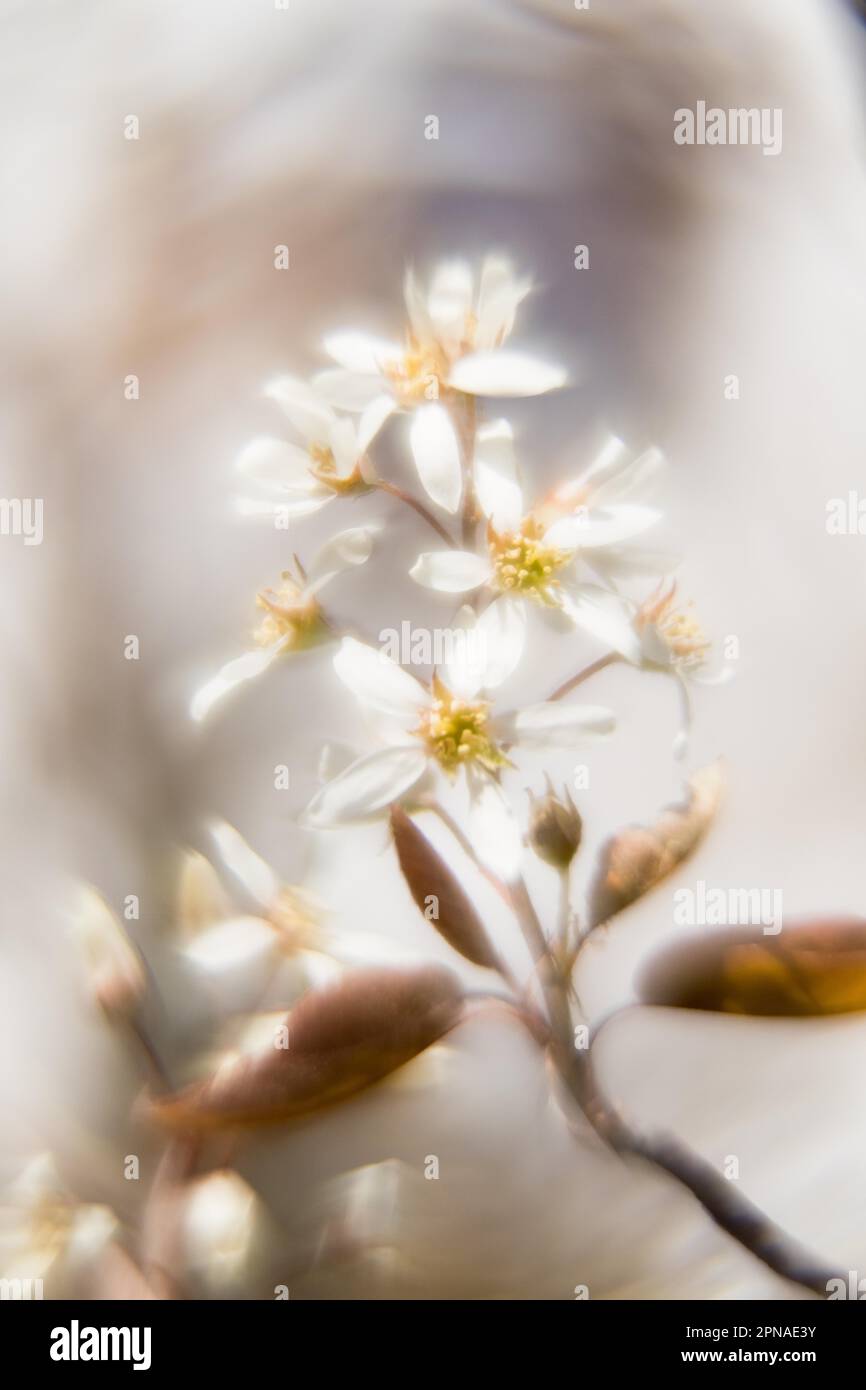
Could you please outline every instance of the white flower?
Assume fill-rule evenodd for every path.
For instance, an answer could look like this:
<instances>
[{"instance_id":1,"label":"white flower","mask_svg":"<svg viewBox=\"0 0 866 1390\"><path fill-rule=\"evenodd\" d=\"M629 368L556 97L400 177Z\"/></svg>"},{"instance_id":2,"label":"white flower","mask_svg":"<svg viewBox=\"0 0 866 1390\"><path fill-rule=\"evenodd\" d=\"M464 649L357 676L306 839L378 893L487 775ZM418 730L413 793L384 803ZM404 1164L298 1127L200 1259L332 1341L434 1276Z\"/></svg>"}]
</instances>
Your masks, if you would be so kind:
<instances>
[{"instance_id":1,"label":"white flower","mask_svg":"<svg viewBox=\"0 0 866 1390\"><path fill-rule=\"evenodd\" d=\"M691 605L683 608L676 603L676 584L672 583L666 591L663 586L637 610L634 622L640 641L640 665L665 671L700 684L719 684L729 679L733 672L728 666L709 672L707 666L711 643L704 634Z\"/></svg>"},{"instance_id":2,"label":"white flower","mask_svg":"<svg viewBox=\"0 0 866 1390\"><path fill-rule=\"evenodd\" d=\"M283 883L272 867L258 855L234 827L219 819L209 827L222 862L253 904L252 911L235 911L214 868L203 855L189 851L184 857L178 895L178 942L183 958L212 1001L233 1014L256 1006L271 987L282 1001L297 999L309 989L321 987L340 975L348 963L394 962L395 952L388 940L366 932L329 930L324 921L325 908L315 896L300 886Z\"/></svg>"},{"instance_id":3,"label":"white flower","mask_svg":"<svg viewBox=\"0 0 866 1390\"><path fill-rule=\"evenodd\" d=\"M506 420L499 420L478 431L475 467L475 487L478 501L488 520L486 554L456 550L422 553L410 572L420 585L443 592L464 594L486 586L496 597L522 605L535 604L551 615L568 619L634 662L640 659L640 644L625 602L613 591L581 580L577 568L582 561L602 570L605 557L627 556L629 543L660 520L659 511L621 499L650 478L660 464L660 455L653 449L633 461L623 458L622 442L613 439L583 476L555 490L531 511L527 511L515 461L511 428Z\"/></svg>"},{"instance_id":4,"label":"white flower","mask_svg":"<svg viewBox=\"0 0 866 1390\"><path fill-rule=\"evenodd\" d=\"M55 1297L67 1295L76 1278L93 1272L118 1230L118 1222L109 1208L102 1205L81 1203L70 1194L61 1181L52 1157L46 1153L32 1159L9 1189L0 1206L0 1271L4 1279L49 1280L49 1292Z\"/></svg>"},{"instance_id":5,"label":"white flower","mask_svg":"<svg viewBox=\"0 0 866 1390\"><path fill-rule=\"evenodd\" d=\"M363 413L359 421L338 414L309 384L287 375L272 382L265 392L281 406L301 443L269 437L256 438L241 452L236 468L259 488L264 496L238 498L237 506L243 515L297 517L311 514L340 495L365 489L375 478L365 452L389 413L387 399Z\"/></svg>"},{"instance_id":6,"label":"white flower","mask_svg":"<svg viewBox=\"0 0 866 1390\"><path fill-rule=\"evenodd\" d=\"M477 280L470 266L462 261L448 261L437 266L426 294L408 269L404 286L408 323L405 347L355 331L339 331L325 338L325 350L339 365L317 377L314 385L338 407L351 410L365 406L383 394L391 397L394 407L410 408L435 398L449 389L472 395L535 396L563 385L567 375L563 369L502 348L513 327L517 308L531 288L531 281L516 278L509 262L500 256L486 256Z\"/></svg>"},{"instance_id":7,"label":"white flower","mask_svg":"<svg viewBox=\"0 0 866 1390\"><path fill-rule=\"evenodd\" d=\"M522 630L502 621L502 615L490 609L479 619L467 608L460 617L464 641L456 641L429 689L383 653L352 638L345 638L333 661L337 674L365 708L376 716L384 747L355 761L316 793L305 814L305 824L316 828L373 818L418 785L428 772L464 778L469 792L477 841L490 846L490 853L514 867L520 856L519 832L496 779L500 769L511 764L510 753L514 746L568 746L589 733L607 733L613 726L613 715L605 708L542 703L508 714L496 714L486 694L511 671L522 644Z\"/></svg>"},{"instance_id":8,"label":"white flower","mask_svg":"<svg viewBox=\"0 0 866 1390\"><path fill-rule=\"evenodd\" d=\"M194 693L190 703L190 716L197 722L202 721L216 703L242 683L263 674L278 657L289 652L304 650L327 637L329 632L318 598L322 589L345 570L365 563L372 553L377 525L346 529L321 546L307 572L283 572L279 588L262 590L255 601L265 616L253 636L259 648L230 661Z\"/></svg>"},{"instance_id":9,"label":"white flower","mask_svg":"<svg viewBox=\"0 0 866 1390\"><path fill-rule=\"evenodd\" d=\"M470 266L462 261L445 262L438 267L425 294L410 268L404 286L408 323L404 346L355 331L336 332L325 339L324 348L339 366L318 374L313 385L337 408L362 411L360 430L371 418L378 428L389 413L401 409L419 412L409 439L421 482L432 499L451 513L458 509L461 489L460 448L447 407L462 396L533 396L561 387L567 378L564 369L502 347L513 326L517 308L531 288L531 281L516 278L509 263L499 255L486 257L477 280Z\"/></svg>"},{"instance_id":10,"label":"white flower","mask_svg":"<svg viewBox=\"0 0 866 1390\"><path fill-rule=\"evenodd\" d=\"M679 690L681 707L681 725L674 741L674 752L677 757L683 757L687 751L693 715L690 685L721 685L732 679L733 671L728 665L707 670L711 643L705 636L691 607L685 608L676 605L676 584L672 583L666 591L661 584L653 596L635 611L634 626L641 647L636 664L645 668L665 672L674 677Z\"/></svg>"}]
</instances>

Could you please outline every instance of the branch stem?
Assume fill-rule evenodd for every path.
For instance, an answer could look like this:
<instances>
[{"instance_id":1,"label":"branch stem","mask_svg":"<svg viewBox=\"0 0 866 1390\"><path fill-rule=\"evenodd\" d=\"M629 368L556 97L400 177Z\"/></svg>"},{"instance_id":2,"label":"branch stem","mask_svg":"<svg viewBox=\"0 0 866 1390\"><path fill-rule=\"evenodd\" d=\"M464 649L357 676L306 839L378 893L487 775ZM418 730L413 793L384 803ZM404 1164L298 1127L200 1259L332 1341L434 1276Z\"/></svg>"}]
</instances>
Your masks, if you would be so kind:
<instances>
[{"instance_id":1,"label":"branch stem","mask_svg":"<svg viewBox=\"0 0 866 1390\"><path fill-rule=\"evenodd\" d=\"M546 698L548 702L558 701L598 672L623 659L618 652L612 651L589 665L555 689L553 693Z\"/></svg>"},{"instance_id":2,"label":"branch stem","mask_svg":"<svg viewBox=\"0 0 866 1390\"><path fill-rule=\"evenodd\" d=\"M452 549L458 548L456 543L445 528L424 504L400 487L383 479L378 479L374 485L377 489L395 498L415 511L437 534Z\"/></svg>"}]
</instances>

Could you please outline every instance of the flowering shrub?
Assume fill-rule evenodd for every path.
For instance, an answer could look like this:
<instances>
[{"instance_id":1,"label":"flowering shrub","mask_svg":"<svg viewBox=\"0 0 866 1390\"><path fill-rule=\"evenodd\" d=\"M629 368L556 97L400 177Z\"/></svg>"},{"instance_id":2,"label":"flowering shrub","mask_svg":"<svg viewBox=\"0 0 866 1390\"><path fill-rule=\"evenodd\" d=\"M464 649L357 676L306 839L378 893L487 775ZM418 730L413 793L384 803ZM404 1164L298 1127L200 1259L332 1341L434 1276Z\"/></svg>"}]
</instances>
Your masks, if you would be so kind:
<instances>
[{"instance_id":1,"label":"flowering shrub","mask_svg":"<svg viewBox=\"0 0 866 1390\"><path fill-rule=\"evenodd\" d=\"M507 420L485 409L488 399L541 396L565 384L566 371L509 346L530 283L499 256L488 256L477 274L460 261L439 266L425 291L410 271L405 280L406 328L401 343L340 331L324 344L336 364L307 382L283 376L266 389L286 419L286 437L257 438L237 463L248 488L240 511L302 529L304 517L365 494L384 493L424 534L409 574L418 586L453 596L454 612L442 650L431 649L432 676L424 683L369 634L343 630L328 606L328 586L359 566L386 562L377 523L338 529L306 564L297 553L274 587L259 592L252 648L228 661L192 698L190 716L202 722L242 686L316 643L332 647L334 673L369 716L371 744L324 781L304 811L304 825L325 834L377 817L389 823L400 871L418 908L458 956L491 973L491 988L470 993L508 1007L553 1064L553 1094L574 1121L612 1150L662 1168L690 1190L719 1225L779 1273L823 1293L830 1273L790 1245L721 1175L674 1139L642 1136L605 1098L593 1066L594 1033L586 1027L573 981L587 940L684 862L711 825L723 787L720 763L691 774L682 803L613 837L589 871L585 921L572 909L571 874L581 855L582 818L571 789L549 781L523 818L511 787L525 749L561 750L615 732L615 711L571 697L613 663L665 674L679 694L683 721L672 754L687 758L693 685L727 679L692 612L677 606L672 558L643 543L661 515L646 499L663 461L653 447L636 456L612 438L594 461L539 496ZM214 830L220 857L257 909L239 915L208 861L187 855L177 900L181 952L218 990L226 976L244 979L246 1024L220 1056L182 1080L168 1077L141 1018L149 973L108 906L89 891L78 923L95 1000L117 1026L130 1028L152 1068L148 1118L166 1147L144 1216L148 1253L137 1263L118 1242L117 1225L104 1208L79 1207L43 1163L15 1190L12 1265L39 1275L89 1262L104 1278L108 1253L134 1296L174 1296L189 1271L205 1271L215 1286L242 1262L260 1218L255 1197L231 1167L205 1159L207 1137L240 1135L321 1111L378 1084L460 1025L470 996L450 968L383 965L364 934L330 932L309 895L280 881L230 826ZM735 1013L801 1016L863 1008L861 926L811 923L778 940L724 935L656 961L642 985L647 1002ZM460 878L417 821L436 815L509 906L528 943L533 970L517 980ZM603 654L537 701L515 707L506 694L534 622L548 624L570 651L576 631L603 645ZM395 413L410 415L409 439L420 492L410 492L379 470L376 443ZM523 878L527 851L561 879L559 921L543 922ZM443 790L464 795L464 819L445 807ZM281 998L280 1009L261 1012L262 985Z\"/></svg>"}]
</instances>

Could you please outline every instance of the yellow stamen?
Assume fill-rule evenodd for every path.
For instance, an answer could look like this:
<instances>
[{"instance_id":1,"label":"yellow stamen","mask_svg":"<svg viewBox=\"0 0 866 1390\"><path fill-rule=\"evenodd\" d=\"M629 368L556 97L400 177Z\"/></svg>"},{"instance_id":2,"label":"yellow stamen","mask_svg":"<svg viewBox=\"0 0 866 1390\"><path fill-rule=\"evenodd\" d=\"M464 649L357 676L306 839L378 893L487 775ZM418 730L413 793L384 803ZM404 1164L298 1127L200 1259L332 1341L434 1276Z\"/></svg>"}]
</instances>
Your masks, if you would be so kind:
<instances>
[{"instance_id":1,"label":"yellow stamen","mask_svg":"<svg viewBox=\"0 0 866 1390\"><path fill-rule=\"evenodd\" d=\"M572 558L570 552L544 545L542 527L533 517L523 520L519 531L501 535L491 531L488 540L494 572L494 581L503 591L520 594L548 606L558 606L560 582L555 576Z\"/></svg>"},{"instance_id":2,"label":"yellow stamen","mask_svg":"<svg viewBox=\"0 0 866 1390\"><path fill-rule=\"evenodd\" d=\"M425 743L431 756L435 758L447 773L453 776L460 767L476 763L490 771L508 765L508 760L492 738L489 728L490 704L484 701L468 701L457 698L438 679L434 681L434 699L430 707L422 711L419 725L415 732Z\"/></svg>"}]
</instances>

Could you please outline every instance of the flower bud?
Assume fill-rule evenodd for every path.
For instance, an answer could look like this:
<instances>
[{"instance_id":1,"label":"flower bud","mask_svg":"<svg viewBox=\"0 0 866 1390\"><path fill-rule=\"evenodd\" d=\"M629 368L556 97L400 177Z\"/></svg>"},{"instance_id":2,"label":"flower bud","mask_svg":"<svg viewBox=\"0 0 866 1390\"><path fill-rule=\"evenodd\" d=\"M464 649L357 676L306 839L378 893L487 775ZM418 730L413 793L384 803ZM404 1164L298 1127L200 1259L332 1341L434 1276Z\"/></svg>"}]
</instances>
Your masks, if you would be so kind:
<instances>
[{"instance_id":1,"label":"flower bud","mask_svg":"<svg viewBox=\"0 0 866 1390\"><path fill-rule=\"evenodd\" d=\"M556 796L549 781L547 793L541 798L531 797L529 832L529 843L536 855L552 867L561 870L567 869L579 847L582 833L582 820L567 790L562 797Z\"/></svg>"},{"instance_id":2,"label":"flower bud","mask_svg":"<svg viewBox=\"0 0 866 1390\"><path fill-rule=\"evenodd\" d=\"M126 1016L135 1009L145 991L146 979L144 966L140 956L107 903L92 889L84 887L81 892L79 904L73 920L73 936L85 964L89 984L94 998L109 1016Z\"/></svg>"}]
</instances>

